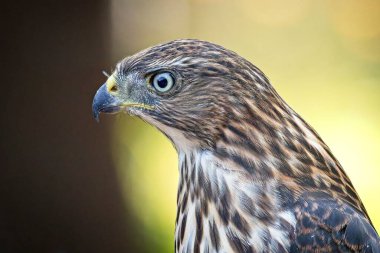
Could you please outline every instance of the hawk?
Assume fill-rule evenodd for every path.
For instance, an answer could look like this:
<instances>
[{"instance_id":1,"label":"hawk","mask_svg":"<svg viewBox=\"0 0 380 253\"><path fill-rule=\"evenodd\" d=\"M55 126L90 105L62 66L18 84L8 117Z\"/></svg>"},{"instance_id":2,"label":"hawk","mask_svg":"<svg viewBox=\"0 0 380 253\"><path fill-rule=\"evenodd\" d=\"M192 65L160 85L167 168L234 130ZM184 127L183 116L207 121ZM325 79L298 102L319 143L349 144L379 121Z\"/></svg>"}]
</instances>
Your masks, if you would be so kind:
<instances>
[{"instance_id":1,"label":"hawk","mask_svg":"<svg viewBox=\"0 0 380 253\"><path fill-rule=\"evenodd\" d=\"M175 232L175 252L237 252L241 253L272 252L380 252L380 240L354 187L339 163L319 136L278 94L262 71L239 55L218 45L204 41L186 39L173 41L146 49L122 60L108 79L97 91L92 104L94 117L98 119L100 113L127 112L138 117L157 128L171 140L178 154L180 175L177 202L178 207Z\"/></svg>"}]
</instances>

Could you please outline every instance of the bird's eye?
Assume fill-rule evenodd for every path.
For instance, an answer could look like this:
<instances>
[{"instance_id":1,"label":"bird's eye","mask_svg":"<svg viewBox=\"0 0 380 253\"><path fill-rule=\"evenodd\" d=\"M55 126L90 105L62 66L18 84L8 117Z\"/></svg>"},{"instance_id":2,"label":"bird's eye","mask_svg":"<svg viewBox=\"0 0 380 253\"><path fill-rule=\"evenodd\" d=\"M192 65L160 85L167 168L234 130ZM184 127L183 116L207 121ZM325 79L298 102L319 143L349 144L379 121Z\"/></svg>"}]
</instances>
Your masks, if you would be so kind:
<instances>
[{"instance_id":1,"label":"bird's eye","mask_svg":"<svg viewBox=\"0 0 380 253\"><path fill-rule=\"evenodd\" d=\"M171 74L167 72L162 72L164 73L159 73L153 76L152 81L151 81L153 86L157 91L162 92L166 92L170 90L173 87L174 83L174 79Z\"/></svg>"}]
</instances>

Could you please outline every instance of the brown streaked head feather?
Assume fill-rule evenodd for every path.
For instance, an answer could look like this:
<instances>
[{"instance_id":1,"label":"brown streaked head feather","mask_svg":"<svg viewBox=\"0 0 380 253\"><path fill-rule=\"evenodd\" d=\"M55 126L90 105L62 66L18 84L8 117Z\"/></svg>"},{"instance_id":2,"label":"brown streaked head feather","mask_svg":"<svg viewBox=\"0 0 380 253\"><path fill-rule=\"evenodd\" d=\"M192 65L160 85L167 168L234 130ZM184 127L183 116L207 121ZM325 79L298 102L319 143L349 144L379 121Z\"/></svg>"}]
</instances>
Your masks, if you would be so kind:
<instances>
[{"instance_id":1,"label":"brown streaked head feather","mask_svg":"<svg viewBox=\"0 0 380 253\"><path fill-rule=\"evenodd\" d=\"M258 177L278 177L284 179L291 178L295 182L294 190L302 190L306 187L323 187L343 196L352 204L362 211L362 207L350 182L328 148L310 126L299 117L278 95L262 72L252 64L235 53L220 46L208 42L196 40L178 40L149 48L123 60L117 66L115 75L122 81L131 76L135 78L143 77L158 71L171 71L176 79L175 87L167 94L151 94L151 99L155 105L155 110L151 111L138 112L143 119L154 122L162 130L167 127L168 131L162 131L175 143L169 130L179 131L189 143L202 149L211 149L222 158L251 173L256 173ZM276 166L268 169L267 160Z\"/></svg>"},{"instance_id":2,"label":"brown streaked head feather","mask_svg":"<svg viewBox=\"0 0 380 253\"><path fill-rule=\"evenodd\" d=\"M220 137L222 129L228 122L229 118L234 117L237 107L231 109L231 105L243 106L245 97L250 97L254 96L256 101L263 100L262 96L271 94L271 87L267 79L262 72L250 63L233 52L222 47L208 42L193 40L179 40L152 47L126 59L118 64L116 72L120 79L131 73L138 73L143 76L150 72L161 71L171 71L176 79L176 85L170 93L157 97L157 110L151 112L150 117L169 127L177 129L198 146L204 148L213 148Z\"/></svg>"}]
</instances>

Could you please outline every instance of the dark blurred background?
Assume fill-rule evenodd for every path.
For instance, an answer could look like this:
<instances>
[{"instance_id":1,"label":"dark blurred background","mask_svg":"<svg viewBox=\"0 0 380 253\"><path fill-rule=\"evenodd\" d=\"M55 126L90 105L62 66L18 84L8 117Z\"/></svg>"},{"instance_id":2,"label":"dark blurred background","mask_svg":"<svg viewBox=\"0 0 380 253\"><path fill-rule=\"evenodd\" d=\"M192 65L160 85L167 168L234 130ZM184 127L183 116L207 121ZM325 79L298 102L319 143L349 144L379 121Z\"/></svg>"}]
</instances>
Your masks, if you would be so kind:
<instances>
[{"instance_id":1,"label":"dark blurred background","mask_svg":"<svg viewBox=\"0 0 380 253\"><path fill-rule=\"evenodd\" d=\"M41 253L66 253L173 252L175 200L177 182L176 155L170 144L160 133L138 120L123 115L103 116L99 125L92 119L91 102L96 90L105 80L101 70L111 71L118 60L148 46L173 39L189 37L212 41L234 50L263 69L284 99L317 130L343 165L358 191L376 227L380 226L379 180L380 148L380 2L376 0L285 0L175 0L47 1L8 1L1 4L1 63L0 122L0 253L36 252Z\"/></svg>"},{"instance_id":2,"label":"dark blurred background","mask_svg":"<svg viewBox=\"0 0 380 253\"><path fill-rule=\"evenodd\" d=\"M109 6L106 1L94 0L90 1L6 1L1 4L1 73L2 80L0 116L1 120L0 203L0 252L49 252L53 253L90 252L133 252L137 245L127 235L135 232L128 229L129 221L120 194L115 173L110 159L107 121L97 125L91 115L92 97L98 86L104 79L101 73L102 69L111 66L109 54L110 47Z\"/></svg>"}]
</instances>

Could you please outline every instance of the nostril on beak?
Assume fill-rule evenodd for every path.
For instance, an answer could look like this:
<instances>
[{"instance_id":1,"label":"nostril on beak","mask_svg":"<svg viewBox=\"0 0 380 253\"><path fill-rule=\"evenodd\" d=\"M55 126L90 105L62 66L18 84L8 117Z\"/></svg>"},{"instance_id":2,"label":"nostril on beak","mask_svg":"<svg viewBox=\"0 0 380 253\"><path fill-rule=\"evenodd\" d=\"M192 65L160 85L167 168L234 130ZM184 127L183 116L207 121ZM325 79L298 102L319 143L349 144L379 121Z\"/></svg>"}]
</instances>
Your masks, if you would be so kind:
<instances>
[{"instance_id":1,"label":"nostril on beak","mask_svg":"<svg viewBox=\"0 0 380 253\"><path fill-rule=\"evenodd\" d=\"M116 83L110 83L112 84L107 84L107 91L111 93L114 93L118 91L118 88Z\"/></svg>"},{"instance_id":2,"label":"nostril on beak","mask_svg":"<svg viewBox=\"0 0 380 253\"><path fill-rule=\"evenodd\" d=\"M118 90L117 86L118 85L114 84L109 87L109 91L113 92L117 92Z\"/></svg>"},{"instance_id":3,"label":"nostril on beak","mask_svg":"<svg viewBox=\"0 0 380 253\"><path fill-rule=\"evenodd\" d=\"M107 92L111 93L115 93L118 92L118 85L116 80L114 76L112 75L107 79L106 84Z\"/></svg>"}]
</instances>

